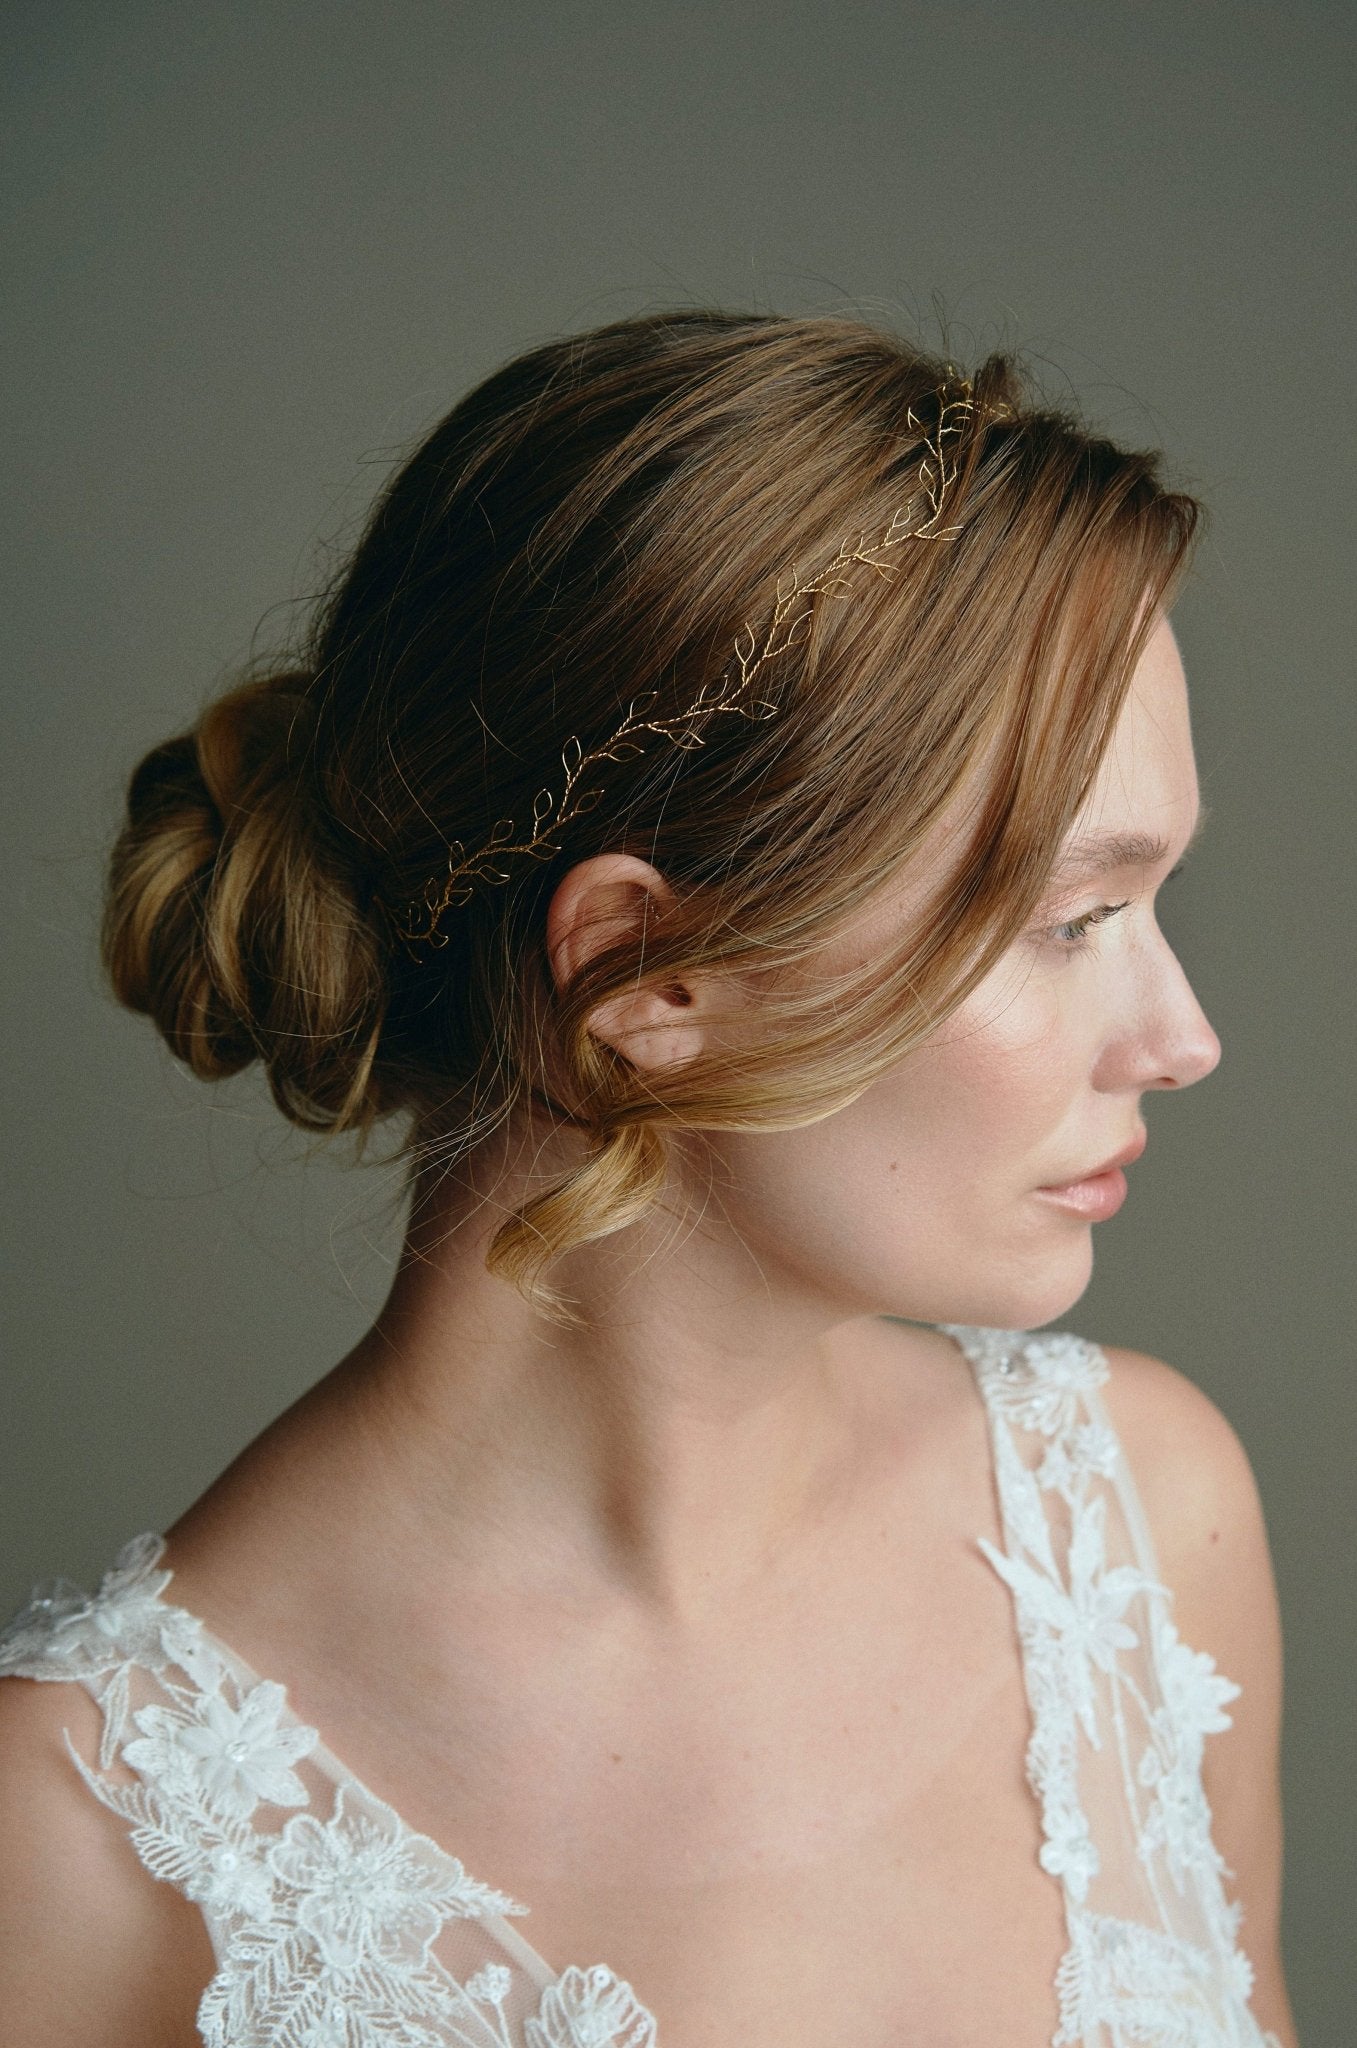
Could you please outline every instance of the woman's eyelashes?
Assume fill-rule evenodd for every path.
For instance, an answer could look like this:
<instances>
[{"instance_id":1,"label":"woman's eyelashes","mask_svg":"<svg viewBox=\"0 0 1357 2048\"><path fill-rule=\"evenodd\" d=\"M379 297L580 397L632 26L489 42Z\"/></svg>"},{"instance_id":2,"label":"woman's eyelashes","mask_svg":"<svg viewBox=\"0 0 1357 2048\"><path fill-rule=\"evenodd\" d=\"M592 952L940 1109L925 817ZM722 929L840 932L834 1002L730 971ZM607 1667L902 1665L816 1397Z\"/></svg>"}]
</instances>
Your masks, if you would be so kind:
<instances>
[{"instance_id":1,"label":"woman's eyelashes","mask_svg":"<svg viewBox=\"0 0 1357 2048\"><path fill-rule=\"evenodd\" d=\"M1046 928L1043 935L1065 951L1092 950L1096 943L1092 935L1096 927L1128 908L1132 898L1119 903L1100 905L1074 919L1065 921ZM1181 862L1164 879L1168 882L1183 874L1185 862Z\"/></svg>"},{"instance_id":2,"label":"woman's eyelashes","mask_svg":"<svg viewBox=\"0 0 1357 2048\"><path fill-rule=\"evenodd\" d=\"M1099 906L1075 919L1050 927L1047 935L1065 950L1091 949L1094 943L1091 935L1094 928L1128 907L1129 899L1119 904Z\"/></svg>"}]
</instances>

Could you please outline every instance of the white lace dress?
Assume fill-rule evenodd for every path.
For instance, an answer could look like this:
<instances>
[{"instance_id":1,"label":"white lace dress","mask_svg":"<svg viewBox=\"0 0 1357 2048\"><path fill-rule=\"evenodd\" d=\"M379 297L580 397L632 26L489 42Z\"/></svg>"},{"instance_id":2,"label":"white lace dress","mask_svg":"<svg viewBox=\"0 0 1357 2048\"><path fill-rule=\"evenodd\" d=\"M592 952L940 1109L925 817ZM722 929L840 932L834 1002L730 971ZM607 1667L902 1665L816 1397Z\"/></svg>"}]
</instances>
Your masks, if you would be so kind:
<instances>
[{"instance_id":1,"label":"white lace dress","mask_svg":"<svg viewBox=\"0 0 1357 2048\"><path fill-rule=\"evenodd\" d=\"M209 2048L663 2048L654 2020L632 1988L602 1963L553 1971L517 1929L526 1908L490 1888L371 1794L290 1710L282 1686L257 1676L195 1617L166 1600L161 1537L146 1533L127 1544L91 1599L63 1580L44 1584L0 1635L0 1673L82 1684L103 1709L98 1759L71 1758L93 1795L124 1817L141 1861L200 1907L218 1963L197 2015ZM1131 1477L1099 1392L1109 1367L1100 1347L1067 1333L1027 1333L942 1325L969 1358L988 1412L1005 1549L975 1540L1011 1591L1032 1720L1026 1767L1042 1820L1041 1866L1063 1890L1068 1943L1056 1977L1060 2015L1052 2048L1281 2048L1250 2013L1251 1967L1238 1943L1239 1905L1228 1902L1199 1771L1205 1735L1230 1725L1224 1706L1240 1689L1178 1638Z\"/></svg>"}]
</instances>

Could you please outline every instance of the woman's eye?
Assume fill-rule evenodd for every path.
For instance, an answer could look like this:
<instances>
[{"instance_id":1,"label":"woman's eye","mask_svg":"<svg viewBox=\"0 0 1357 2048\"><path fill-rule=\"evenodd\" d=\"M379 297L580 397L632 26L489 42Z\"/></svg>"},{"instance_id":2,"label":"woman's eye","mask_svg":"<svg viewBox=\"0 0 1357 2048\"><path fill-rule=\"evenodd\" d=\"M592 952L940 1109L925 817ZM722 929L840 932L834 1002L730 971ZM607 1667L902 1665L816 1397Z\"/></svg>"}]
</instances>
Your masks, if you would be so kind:
<instances>
[{"instance_id":1,"label":"woman's eye","mask_svg":"<svg viewBox=\"0 0 1357 2048\"><path fill-rule=\"evenodd\" d=\"M1070 951L1091 947L1093 942L1090 935L1094 927L1106 921L1128 907L1129 900L1113 905L1103 905L1076 918L1050 928L1048 934L1057 944Z\"/></svg>"},{"instance_id":2,"label":"woman's eye","mask_svg":"<svg viewBox=\"0 0 1357 2048\"><path fill-rule=\"evenodd\" d=\"M1047 928L1043 935L1066 951L1092 950L1094 943L1090 935L1095 927L1113 917L1128 907L1130 899L1117 904L1099 906L1075 919ZM1181 862L1165 877L1165 881L1175 880L1184 872L1185 862Z\"/></svg>"}]
</instances>

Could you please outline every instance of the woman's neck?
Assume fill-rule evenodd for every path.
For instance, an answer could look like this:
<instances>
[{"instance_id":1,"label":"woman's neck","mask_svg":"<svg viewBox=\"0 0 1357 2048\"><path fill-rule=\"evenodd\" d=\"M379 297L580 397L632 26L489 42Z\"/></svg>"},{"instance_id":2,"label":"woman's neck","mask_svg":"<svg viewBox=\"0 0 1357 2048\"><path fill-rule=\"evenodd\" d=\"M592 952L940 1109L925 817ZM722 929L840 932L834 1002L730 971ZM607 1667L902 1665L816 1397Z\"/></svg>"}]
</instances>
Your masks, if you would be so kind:
<instances>
[{"instance_id":1,"label":"woman's neck","mask_svg":"<svg viewBox=\"0 0 1357 2048\"><path fill-rule=\"evenodd\" d=\"M585 1318L579 1330L548 1322L484 1265L487 1242L518 1193L500 1171L493 1203L467 1188L423 1195L391 1293L373 1328L332 1376L331 1398L340 1401L362 1443L365 1506L375 1485L405 1540L432 1557L451 1547L494 1577L560 1573L670 1618L694 1616L750 1579L798 1533L809 1533L848 1496L869 1452L887 1351L874 1317L844 1318L841 1305L796 1288L794 1276L763 1274L731 1233L646 1222L579 1249L550 1274Z\"/></svg>"},{"instance_id":2,"label":"woman's neck","mask_svg":"<svg viewBox=\"0 0 1357 2048\"><path fill-rule=\"evenodd\" d=\"M677 1202L572 1253L549 1272L582 1320L570 1330L547 1320L484 1263L491 1234L532 1183L502 1169L482 1188L471 1177L418 1191L404 1251L388 1298L371 1329L340 1363L267 1428L168 1532L182 1597L272 1670L280 1642L309 1642L309 1667L393 1669L412 1639L449 1670L505 1626L521 1641L554 1642L577 1621L588 1639L694 1640L746 1629L814 1584L850 1583L900 1512L956 1375L951 1340L831 1294L782 1256L772 1232L755 1244L698 1201L691 1223ZM560 1168L534 1149L537 1174Z\"/></svg>"}]
</instances>

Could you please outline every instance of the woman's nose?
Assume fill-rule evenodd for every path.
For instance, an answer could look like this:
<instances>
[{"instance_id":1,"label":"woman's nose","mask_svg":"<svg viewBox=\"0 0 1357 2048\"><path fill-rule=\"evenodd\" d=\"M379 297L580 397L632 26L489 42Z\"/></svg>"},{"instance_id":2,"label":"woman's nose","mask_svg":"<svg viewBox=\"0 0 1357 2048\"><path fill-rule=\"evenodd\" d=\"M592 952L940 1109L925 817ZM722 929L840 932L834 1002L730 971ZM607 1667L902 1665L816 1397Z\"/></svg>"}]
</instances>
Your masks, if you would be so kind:
<instances>
[{"instance_id":1,"label":"woman's nose","mask_svg":"<svg viewBox=\"0 0 1357 2048\"><path fill-rule=\"evenodd\" d=\"M1211 1074L1220 1062L1222 1045L1176 956L1165 942L1167 984L1161 985L1154 1011L1155 1024L1146 1049L1151 1065L1159 1067L1158 1076L1147 1081L1148 1087L1187 1087Z\"/></svg>"}]
</instances>

